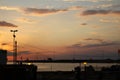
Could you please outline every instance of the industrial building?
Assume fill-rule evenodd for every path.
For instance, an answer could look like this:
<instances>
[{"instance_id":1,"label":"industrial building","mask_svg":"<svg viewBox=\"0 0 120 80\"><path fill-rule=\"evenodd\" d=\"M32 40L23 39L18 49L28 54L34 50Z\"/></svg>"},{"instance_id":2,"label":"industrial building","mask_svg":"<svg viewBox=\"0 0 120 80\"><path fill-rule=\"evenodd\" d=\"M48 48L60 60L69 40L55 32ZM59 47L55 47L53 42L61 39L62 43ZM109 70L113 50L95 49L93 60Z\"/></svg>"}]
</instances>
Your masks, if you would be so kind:
<instances>
[{"instance_id":1,"label":"industrial building","mask_svg":"<svg viewBox=\"0 0 120 80\"><path fill-rule=\"evenodd\" d=\"M0 65L6 65L7 63L7 50L0 49Z\"/></svg>"},{"instance_id":2,"label":"industrial building","mask_svg":"<svg viewBox=\"0 0 120 80\"><path fill-rule=\"evenodd\" d=\"M0 49L0 80L36 80L36 76L37 72L36 73L37 69L37 66L33 65L21 64L7 64L7 50L4 50Z\"/></svg>"}]
</instances>

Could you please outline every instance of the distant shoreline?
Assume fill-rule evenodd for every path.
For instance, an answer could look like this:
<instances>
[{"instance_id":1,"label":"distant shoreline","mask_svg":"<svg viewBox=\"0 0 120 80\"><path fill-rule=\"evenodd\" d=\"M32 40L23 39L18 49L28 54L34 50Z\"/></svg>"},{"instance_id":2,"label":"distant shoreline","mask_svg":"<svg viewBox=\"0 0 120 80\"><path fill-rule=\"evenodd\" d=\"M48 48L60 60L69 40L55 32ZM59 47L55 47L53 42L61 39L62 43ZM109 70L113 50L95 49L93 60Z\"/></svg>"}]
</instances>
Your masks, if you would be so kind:
<instances>
[{"instance_id":1,"label":"distant shoreline","mask_svg":"<svg viewBox=\"0 0 120 80\"><path fill-rule=\"evenodd\" d=\"M24 60L21 62L28 62L41 63L81 63L85 62L92 63L120 63L120 60L115 60L109 59L101 60L97 59L99 60L89 59L91 60ZM22 61L17 61L20 62Z\"/></svg>"}]
</instances>

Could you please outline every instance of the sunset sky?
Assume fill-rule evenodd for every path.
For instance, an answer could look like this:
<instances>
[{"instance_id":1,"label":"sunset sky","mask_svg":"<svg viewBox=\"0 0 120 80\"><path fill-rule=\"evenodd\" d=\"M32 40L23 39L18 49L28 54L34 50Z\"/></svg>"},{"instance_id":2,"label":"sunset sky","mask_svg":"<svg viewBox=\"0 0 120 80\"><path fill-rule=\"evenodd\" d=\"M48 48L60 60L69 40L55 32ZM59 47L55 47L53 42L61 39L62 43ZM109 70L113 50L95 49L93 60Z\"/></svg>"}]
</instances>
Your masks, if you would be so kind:
<instances>
[{"instance_id":1,"label":"sunset sky","mask_svg":"<svg viewBox=\"0 0 120 80\"><path fill-rule=\"evenodd\" d=\"M16 32L16 39L18 43L18 58L19 60L21 56L24 59L46 59L50 57L54 59L107 59L109 58L114 59L118 59L118 49L120 49L120 0L0 0L0 48L8 50L8 56L9 60L11 59L13 48L13 38L12 34L14 34L9 31L12 30L18 30L18 32Z\"/></svg>"}]
</instances>

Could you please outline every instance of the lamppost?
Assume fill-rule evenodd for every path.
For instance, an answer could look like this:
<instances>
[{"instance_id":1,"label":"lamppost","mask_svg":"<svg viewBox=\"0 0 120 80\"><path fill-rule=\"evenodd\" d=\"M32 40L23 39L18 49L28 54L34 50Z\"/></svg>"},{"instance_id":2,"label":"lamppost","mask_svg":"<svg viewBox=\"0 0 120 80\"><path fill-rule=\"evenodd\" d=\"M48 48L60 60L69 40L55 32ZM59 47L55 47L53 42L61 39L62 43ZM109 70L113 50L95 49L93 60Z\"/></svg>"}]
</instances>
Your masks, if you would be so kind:
<instances>
[{"instance_id":1,"label":"lamppost","mask_svg":"<svg viewBox=\"0 0 120 80\"><path fill-rule=\"evenodd\" d=\"M87 62L83 62L84 66L84 72L86 69Z\"/></svg>"},{"instance_id":2,"label":"lamppost","mask_svg":"<svg viewBox=\"0 0 120 80\"><path fill-rule=\"evenodd\" d=\"M17 42L15 38L16 38L16 37L15 33L19 31L17 30L11 30L9 31L13 33L13 64L17 64Z\"/></svg>"},{"instance_id":3,"label":"lamppost","mask_svg":"<svg viewBox=\"0 0 120 80\"><path fill-rule=\"evenodd\" d=\"M87 80L87 75L86 68L87 62L83 62L84 66L84 79Z\"/></svg>"}]
</instances>

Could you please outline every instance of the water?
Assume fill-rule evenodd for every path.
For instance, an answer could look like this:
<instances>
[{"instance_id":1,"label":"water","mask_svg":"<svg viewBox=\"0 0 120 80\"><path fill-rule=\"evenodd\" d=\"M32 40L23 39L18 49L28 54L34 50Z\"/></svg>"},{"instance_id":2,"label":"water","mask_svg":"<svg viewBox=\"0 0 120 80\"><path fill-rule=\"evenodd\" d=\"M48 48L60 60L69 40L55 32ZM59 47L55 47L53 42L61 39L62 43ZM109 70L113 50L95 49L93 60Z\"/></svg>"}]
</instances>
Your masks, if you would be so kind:
<instances>
[{"instance_id":1,"label":"water","mask_svg":"<svg viewBox=\"0 0 120 80\"><path fill-rule=\"evenodd\" d=\"M101 70L102 67L110 67L112 65L116 65L116 63L89 63L85 64L81 63L82 64L78 63L32 63L38 67L37 71L70 71L74 70L74 67L79 66L81 66L82 71L83 71L85 66L87 66L91 65L95 68L94 69L98 71Z\"/></svg>"},{"instance_id":2,"label":"water","mask_svg":"<svg viewBox=\"0 0 120 80\"><path fill-rule=\"evenodd\" d=\"M95 68L94 69L98 71L101 70L102 67L110 67L112 65L116 65L116 63L89 63L85 64L81 63L82 64L78 63L31 63L37 66L38 67L37 71L70 71L74 70L74 67L79 66L81 66L82 71L83 71L85 66L87 66L91 65ZM8 64L11 64L9 61ZM26 64L28 63L23 63Z\"/></svg>"}]
</instances>

